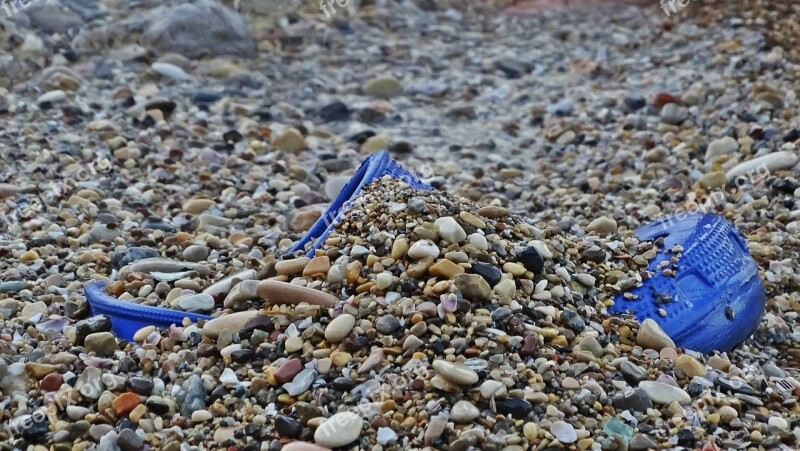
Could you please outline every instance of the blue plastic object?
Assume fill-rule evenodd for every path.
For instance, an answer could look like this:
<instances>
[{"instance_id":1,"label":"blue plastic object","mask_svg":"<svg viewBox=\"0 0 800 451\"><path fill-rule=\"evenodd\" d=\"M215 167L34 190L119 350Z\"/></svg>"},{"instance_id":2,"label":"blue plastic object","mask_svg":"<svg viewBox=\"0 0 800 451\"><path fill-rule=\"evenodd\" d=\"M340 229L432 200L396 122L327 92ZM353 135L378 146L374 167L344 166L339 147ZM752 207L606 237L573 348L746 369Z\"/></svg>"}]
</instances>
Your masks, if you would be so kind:
<instances>
[{"instance_id":1,"label":"blue plastic object","mask_svg":"<svg viewBox=\"0 0 800 451\"><path fill-rule=\"evenodd\" d=\"M161 328L167 328L174 324L181 325L184 318L188 318L193 322L200 320L212 320L210 316L203 315L161 308L140 305L125 301L119 300L107 294L105 288L105 282L94 282L85 285L85 293L90 306L92 315L104 315L110 319L113 332L120 338L131 341L135 332L144 327L152 325Z\"/></svg>"},{"instance_id":2,"label":"blue plastic object","mask_svg":"<svg viewBox=\"0 0 800 451\"><path fill-rule=\"evenodd\" d=\"M681 218L669 217L640 227L635 232L641 240L655 240L663 236L664 244L648 269L656 274L641 286L629 291L639 296L637 300L629 300L620 295L611 309L612 313L632 312L640 321L649 318L654 319L678 346L709 354L715 350L728 351L737 346L755 331L764 312L766 295L755 261L750 256L743 240L733 226L723 218L709 214L693 213ZM428 190L432 189L390 158L386 151L380 151L368 157L322 216L292 248L290 252L305 250L308 243L313 242L307 255L312 256L364 186L376 179L387 175L404 181L415 188ZM164 329L173 324L181 324L184 318L210 320L208 316L134 304L106 295L104 283L86 284L85 292L94 315L103 314L110 318L113 331L120 337L130 341L137 330L150 324ZM661 262L670 260L674 255L670 252L677 244L683 248L678 262L671 266L676 276L665 276L658 267ZM667 313L662 318L658 309L662 309Z\"/></svg>"},{"instance_id":3,"label":"blue plastic object","mask_svg":"<svg viewBox=\"0 0 800 451\"><path fill-rule=\"evenodd\" d=\"M672 216L639 227L635 232L641 240L655 240L662 236L665 244L647 268L656 274L641 286L628 292L638 295L639 299L629 300L620 295L610 311L614 313L631 312L641 321L651 317L678 346L700 352L729 351L739 345L755 331L764 313L766 296L756 263L750 255L744 241L731 223L719 216L701 213L692 213L680 218ZM675 276L666 276L658 265L675 256L669 251L679 244L683 249L677 263L667 267L675 269ZM662 318L658 309L662 309L667 313Z\"/></svg>"},{"instance_id":4,"label":"blue plastic object","mask_svg":"<svg viewBox=\"0 0 800 451\"><path fill-rule=\"evenodd\" d=\"M352 200L359 194L362 188L373 180L387 175L404 181L414 188L432 190L430 186L422 182L404 168L392 160L387 151L380 151L368 156L325 213L292 248L290 252L304 249L309 241L317 239L307 255L313 256L315 249L319 247ZM155 307L143 306L120 300L108 295L105 290L105 283L96 282L85 285L85 293L93 315L105 315L111 320L113 332L122 339L131 340L136 331L146 326L153 325L163 329L175 324L181 324L185 317L194 322L200 319L207 320L213 319L208 316Z\"/></svg>"},{"instance_id":5,"label":"blue plastic object","mask_svg":"<svg viewBox=\"0 0 800 451\"><path fill-rule=\"evenodd\" d=\"M422 182L400 165L392 160L387 151L381 150L369 156L361 165L354 175L348 182L325 212L289 251L294 252L304 250L308 242L315 240L307 254L310 258L314 256L314 251L322 245L325 238L333 229L335 224L342 216L353 199L357 197L363 187L376 179L387 175L402 180L414 188L428 190L433 190L430 186Z\"/></svg>"}]
</instances>

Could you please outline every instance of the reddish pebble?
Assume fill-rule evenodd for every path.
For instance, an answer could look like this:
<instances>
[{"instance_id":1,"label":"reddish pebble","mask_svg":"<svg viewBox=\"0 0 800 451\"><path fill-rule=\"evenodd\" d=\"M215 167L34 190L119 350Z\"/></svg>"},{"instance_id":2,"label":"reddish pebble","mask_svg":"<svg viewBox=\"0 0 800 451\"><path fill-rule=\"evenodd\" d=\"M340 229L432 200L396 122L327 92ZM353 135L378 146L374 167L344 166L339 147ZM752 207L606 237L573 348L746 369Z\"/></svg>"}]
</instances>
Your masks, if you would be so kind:
<instances>
[{"instance_id":1,"label":"reddish pebble","mask_svg":"<svg viewBox=\"0 0 800 451\"><path fill-rule=\"evenodd\" d=\"M296 358L290 360L280 367L273 375L276 380L281 384L287 383L293 380L295 376L301 372L303 368L303 365L300 359Z\"/></svg>"},{"instance_id":2,"label":"reddish pebble","mask_svg":"<svg viewBox=\"0 0 800 451\"><path fill-rule=\"evenodd\" d=\"M118 415L127 415L135 408L140 404L140 398L138 394L131 392L127 392L118 396L112 403L112 407Z\"/></svg>"},{"instance_id":3,"label":"reddish pebble","mask_svg":"<svg viewBox=\"0 0 800 451\"><path fill-rule=\"evenodd\" d=\"M669 103L680 104L681 100L680 98L667 93L660 93L655 96L653 101L653 105L658 108L660 108Z\"/></svg>"},{"instance_id":4,"label":"reddish pebble","mask_svg":"<svg viewBox=\"0 0 800 451\"><path fill-rule=\"evenodd\" d=\"M533 355L536 349L538 344L538 340L536 335L532 333L528 333L523 340L523 344L519 352L520 357L529 357Z\"/></svg>"},{"instance_id":5,"label":"reddish pebble","mask_svg":"<svg viewBox=\"0 0 800 451\"><path fill-rule=\"evenodd\" d=\"M63 383L63 378L60 374L56 373L50 373L44 377L40 383L40 388L42 391L49 392L57 391Z\"/></svg>"}]
</instances>

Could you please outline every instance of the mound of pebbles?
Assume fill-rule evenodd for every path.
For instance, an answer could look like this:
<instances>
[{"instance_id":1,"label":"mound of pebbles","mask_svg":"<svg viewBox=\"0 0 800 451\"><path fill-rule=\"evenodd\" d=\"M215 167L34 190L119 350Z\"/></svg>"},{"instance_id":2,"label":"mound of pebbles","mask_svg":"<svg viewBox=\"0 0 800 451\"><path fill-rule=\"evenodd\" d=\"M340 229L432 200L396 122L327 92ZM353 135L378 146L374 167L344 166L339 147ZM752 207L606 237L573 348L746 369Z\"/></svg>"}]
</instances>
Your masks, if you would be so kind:
<instances>
[{"instance_id":1,"label":"mound of pebbles","mask_svg":"<svg viewBox=\"0 0 800 451\"><path fill-rule=\"evenodd\" d=\"M247 279L228 278L230 294L247 284L264 308L254 311L252 299L214 308L217 319L158 332L151 326L138 331L133 344L113 341L102 319L83 320L76 328L87 352L69 362L64 352L43 363L5 370L42 375L37 388L56 399L78 399L61 414L71 419L56 424L57 439L68 440L77 424L88 426L90 437L117 433L102 425L127 420L143 441L169 449L208 441L254 449L261 443L292 450L329 448L442 449L554 449L570 447L581 449L715 448L717 439L726 447L739 447L748 441L773 446L796 443L789 421L771 413L795 402L793 387L777 386L772 378L786 376L779 368L765 364L761 377L734 364L724 355L707 357L680 349L654 324L605 314L615 294L640 282L656 243L640 242L627 231L575 239L555 228L538 229L498 206L483 206L444 193L415 190L401 182L385 179L367 186L312 258L287 256ZM152 258L134 262L119 273L131 275L149 264L150 274L170 274L168 261ZM82 395L93 383L101 386L99 398ZM59 364L76 368L52 382ZM196 271L199 279L209 274L183 262L181 270ZM755 391L758 384L767 384L771 390ZM89 368L106 367L107 375ZM214 299L228 299L221 290ZM120 431L115 443L126 440Z\"/></svg>"}]
</instances>

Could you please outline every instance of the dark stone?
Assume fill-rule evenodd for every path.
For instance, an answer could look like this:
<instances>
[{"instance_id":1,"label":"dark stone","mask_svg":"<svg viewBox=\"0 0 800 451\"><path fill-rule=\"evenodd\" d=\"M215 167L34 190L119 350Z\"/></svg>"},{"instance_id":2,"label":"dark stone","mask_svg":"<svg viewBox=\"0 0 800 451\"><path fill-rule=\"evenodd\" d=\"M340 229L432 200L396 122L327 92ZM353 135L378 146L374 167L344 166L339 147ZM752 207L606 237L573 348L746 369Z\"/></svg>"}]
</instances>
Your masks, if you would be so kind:
<instances>
[{"instance_id":1,"label":"dark stone","mask_svg":"<svg viewBox=\"0 0 800 451\"><path fill-rule=\"evenodd\" d=\"M163 219L154 217L150 217L143 222L141 226L142 229L160 230L169 233L176 233L177 229L171 225L163 221Z\"/></svg>"},{"instance_id":2,"label":"dark stone","mask_svg":"<svg viewBox=\"0 0 800 451\"><path fill-rule=\"evenodd\" d=\"M568 309L564 309L561 315L561 319L565 326L572 330L576 332L581 332L585 329L586 325L584 320L578 313L573 310Z\"/></svg>"},{"instance_id":3,"label":"dark stone","mask_svg":"<svg viewBox=\"0 0 800 451\"><path fill-rule=\"evenodd\" d=\"M323 107L319 111L319 116L324 122L343 121L349 119L351 113L347 105L340 101L335 101Z\"/></svg>"},{"instance_id":4,"label":"dark stone","mask_svg":"<svg viewBox=\"0 0 800 451\"><path fill-rule=\"evenodd\" d=\"M368 139L376 135L376 133L372 130L367 129L357 133L348 138L349 141L353 141L359 144L363 144Z\"/></svg>"},{"instance_id":5,"label":"dark stone","mask_svg":"<svg viewBox=\"0 0 800 451\"><path fill-rule=\"evenodd\" d=\"M633 390L624 392L619 392L612 397L612 405L616 410L621 411L628 410L638 412L645 412L653 406L652 401L645 391L639 388Z\"/></svg>"},{"instance_id":6,"label":"dark stone","mask_svg":"<svg viewBox=\"0 0 800 451\"><path fill-rule=\"evenodd\" d=\"M785 142L794 142L800 139L800 129L798 129L794 128L786 134L783 138Z\"/></svg>"},{"instance_id":7,"label":"dark stone","mask_svg":"<svg viewBox=\"0 0 800 451\"><path fill-rule=\"evenodd\" d=\"M739 393L752 396L758 396L758 393L750 386L745 383L738 380L729 379L722 377L718 377L713 383L719 387L721 391L725 391L733 393Z\"/></svg>"},{"instance_id":8,"label":"dark stone","mask_svg":"<svg viewBox=\"0 0 800 451\"><path fill-rule=\"evenodd\" d=\"M502 276L502 272L495 266L490 264L482 263L476 262L478 263L474 263L472 267L473 273L480 275L489 285L493 287L501 281Z\"/></svg>"},{"instance_id":9,"label":"dark stone","mask_svg":"<svg viewBox=\"0 0 800 451\"><path fill-rule=\"evenodd\" d=\"M679 445L688 447L693 448L696 441L694 435L690 429L684 428L679 431L677 435L678 443Z\"/></svg>"},{"instance_id":10,"label":"dark stone","mask_svg":"<svg viewBox=\"0 0 800 451\"><path fill-rule=\"evenodd\" d=\"M302 424L306 424L310 419L321 417L319 416L324 416L321 410L317 407L309 403L305 402L299 402L294 405L295 413Z\"/></svg>"},{"instance_id":11,"label":"dark stone","mask_svg":"<svg viewBox=\"0 0 800 451\"><path fill-rule=\"evenodd\" d=\"M528 270L536 274L541 274L544 268L544 259L534 247L529 247L518 254L517 253L516 260Z\"/></svg>"},{"instance_id":12,"label":"dark stone","mask_svg":"<svg viewBox=\"0 0 800 451\"><path fill-rule=\"evenodd\" d=\"M370 108L363 108L357 112L357 119L361 122L367 124L378 124L383 122L386 120L386 116L383 112Z\"/></svg>"},{"instance_id":13,"label":"dark stone","mask_svg":"<svg viewBox=\"0 0 800 451\"><path fill-rule=\"evenodd\" d=\"M231 360L236 363L242 364L250 362L253 358L254 354L252 350L248 349L242 349L231 352Z\"/></svg>"},{"instance_id":14,"label":"dark stone","mask_svg":"<svg viewBox=\"0 0 800 451\"><path fill-rule=\"evenodd\" d=\"M686 389L687 395L688 393L692 398L700 396L703 392L704 390L704 386L698 383L694 382L690 382Z\"/></svg>"},{"instance_id":15,"label":"dark stone","mask_svg":"<svg viewBox=\"0 0 800 451\"><path fill-rule=\"evenodd\" d=\"M140 377L131 377L129 381L130 386L132 391L138 394L145 396L150 395L154 387L153 381Z\"/></svg>"},{"instance_id":16,"label":"dark stone","mask_svg":"<svg viewBox=\"0 0 800 451\"><path fill-rule=\"evenodd\" d=\"M260 330L268 333L274 331L274 325L271 319L267 317L262 316L258 316L253 318L246 322L240 331L239 336L244 339L249 339L252 335L255 330Z\"/></svg>"},{"instance_id":17,"label":"dark stone","mask_svg":"<svg viewBox=\"0 0 800 451\"><path fill-rule=\"evenodd\" d=\"M332 389L333 388L339 391L349 391L353 389L356 385L356 384L352 379L345 377L338 377L331 382Z\"/></svg>"},{"instance_id":18,"label":"dark stone","mask_svg":"<svg viewBox=\"0 0 800 451\"><path fill-rule=\"evenodd\" d=\"M495 400L497 412L504 415L510 415L515 419L524 419L532 410L532 406L530 402L520 398L503 398L505 399Z\"/></svg>"},{"instance_id":19,"label":"dark stone","mask_svg":"<svg viewBox=\"0 0 800 451\"><path fill-rule=\"evenodd\" d=\"M141 449L144 445L143 441L133 430L129 429L123 429L119 434L117 438L117 444L122 451L137 451Z\"/></svg>"},{"instance_id":20,"label":"dark stone","mask_svg":"<svg viewBox=\"0 0 800 451\"><path fill-rule=\"evenodd\" d=\"M606 259L607 256L605 251L602 250L599 246L593 245L587 249L583 252L582 256L584 260L596 263L603 263Z\"/></svg>"},{"instance_id":21,"label":"dark stone","mask_svg":"<svg viewBox=\"0 0 800 451\"><path fill-rule=\"evenodd\" d=\"M418 290L418 281L408 278L401 281L400 288L401 293L405 296L410 296Z\"/></svg>"},{"instance_id":22,"label":"dark stone","mask_svg":"<svg viewBox=\"0 0 800 451\"><path fill-rule=\"evenodd\" d=\"M199 91L192 95L191 100L192 103L198 105L210 105L215 103L220 100L221 100L222 96L218 94L203 91Z\"/></svg>"},{"instance_id":23,"label":"dark stone","mask_svg":"<svg viewBox=\"0 0 800 451\"><path fill-rule=\"evenodd\" d=\"M155 98L145 103L145 111L154 110L158 110L162 112L165 118L169 118L175 110L177 106L176 102L169 99L163 98Z\"/></svg>"},{"instance_id":24,"label":"dark stone","mask_svg":"<svg viewBox=\"0 0 800 451\"><path fill-rule=\"evenodd\" d=\"M43 415L32 415L30 423L25 423L27 427L21 431L21 436L26 442L33 443L44 443L47 441L50 432L49 427L50 425L47 416Z\"/></svg>"},{"instance_id":25,"label":"dark stone","mask_svg":"<svg viewBox=\"0 0 800 451\"><path fill-rule=\"evenodd\" d=\"M111 323L109 319L102 315L99 315L76 322L76 337L78 346L83 346L87 336L93 333L102 332L107 332L111 331Z\"/></svg>"},{"instance_id":26,"label":"dark stone","mask_svg":"<svg viewBox=\"0 0 800 451\"><path fill-rule=\"evenodd\" d=\"M506 78L511 79L516 79L521 77L529 70L524 65L516 61L507 59L502 59L495 61L494 66L504 74Z\"/></svg>"},{"instance_id":27,"label":"dark stone","mask_svg":"<svg viewBox=\"0 0 800 451\"><path fill-rule=\"evenodd\" d=\"M166 414L169 410L169 406L166 404L156 400L147 399L144 405L152 412L158 415L162 415Z\"/></svg>"},{"instance_id":28,"label":"dark stone","mask_svg":"<svg viewBox=\"0 0 800 451\"><path fill-rule=\"evenodd\" d=\"M787 179L777 179L772 185L772 190L780 192L786 194L793 194L797 189L800 185L797 184Z\"/></svg>"},{"instance_id":29,"label":"dark stone","mask_svg":"<svg viewBox=\"0 0 800 451\"><path fill-rule=\"evenodd\" d=\"M392 144L388 147L388 151L393 154L407 154L413 152L413 145L405 141L399 141Z\"/></svg>"},{"instance_id":30,"label":"dark stone","mask_svg":"<svg viewBox=\"0 0 800 451\"><path fill-rule=\"evenodd\" d=\"M639 110L643 108L648 104L645 98L640 96L626 96L624 99L624 104L628 110L634 112Z\"/></svg>"},{"instance_id":31,"label":"dark stone","mask_svg":"<svg viewBox=\"0 0 800 451\"><path fill-rule=\"evenodd\" d=\"M400 327L399 320L392 315L386 314L376 321L375 326L378 332L385 335L390 335L397 331Z\"/></svg>"},{"instance_id":32,"label":"dark stone","mask_svg":"<svg viewBox=\"0 0 800 451\"><path fill-rule=\"evenodd\" d=\"M298 438L303 431L303 425L296 419L283 415L278 415L275 419L275 430L282 436L290 438Z\"/></svg>"},{"instance_id":33,"label":"dark stone","mask_svg":"<svg viewBox=\"0 0 800 451\"><path fill-rule=\"evenodd\" d=\"M630 383L635 385L644 380L646 377L645 371L641 368L628 360L626 360L621 363L620 367L620 371L624 379Z\"/></svg>"}]
</instances>

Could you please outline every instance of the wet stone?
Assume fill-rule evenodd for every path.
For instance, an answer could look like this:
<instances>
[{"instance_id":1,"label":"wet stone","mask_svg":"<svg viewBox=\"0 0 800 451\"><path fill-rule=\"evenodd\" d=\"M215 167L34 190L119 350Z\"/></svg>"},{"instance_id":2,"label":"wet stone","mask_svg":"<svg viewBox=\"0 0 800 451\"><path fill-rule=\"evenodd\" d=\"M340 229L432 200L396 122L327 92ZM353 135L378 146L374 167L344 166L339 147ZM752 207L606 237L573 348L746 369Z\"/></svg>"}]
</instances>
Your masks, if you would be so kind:
<instances>
[{"instance_id":1,"label":"wet stone","mask_svg":"<svg viewBox=\"0 0 800 451\"><path fill-rule=\"evenodd\" d=\"M516 419L524 419L533 409L531 403L523 399L517 398L502 398L504 399L495 400L497 412L505 415L509 415Z\"/></svg>"},{"instance_id":2,"label":"wet stone","mask_svg":"<svg viewBox=\"0 0 800 451\"><path fill-rule=\"evenodd\" d=\"M283 415L278 415L275 419L275 430L282 436L290 438L298 438L303 431L303 426L297 419Z\"/></svg>"}]
</instances>

